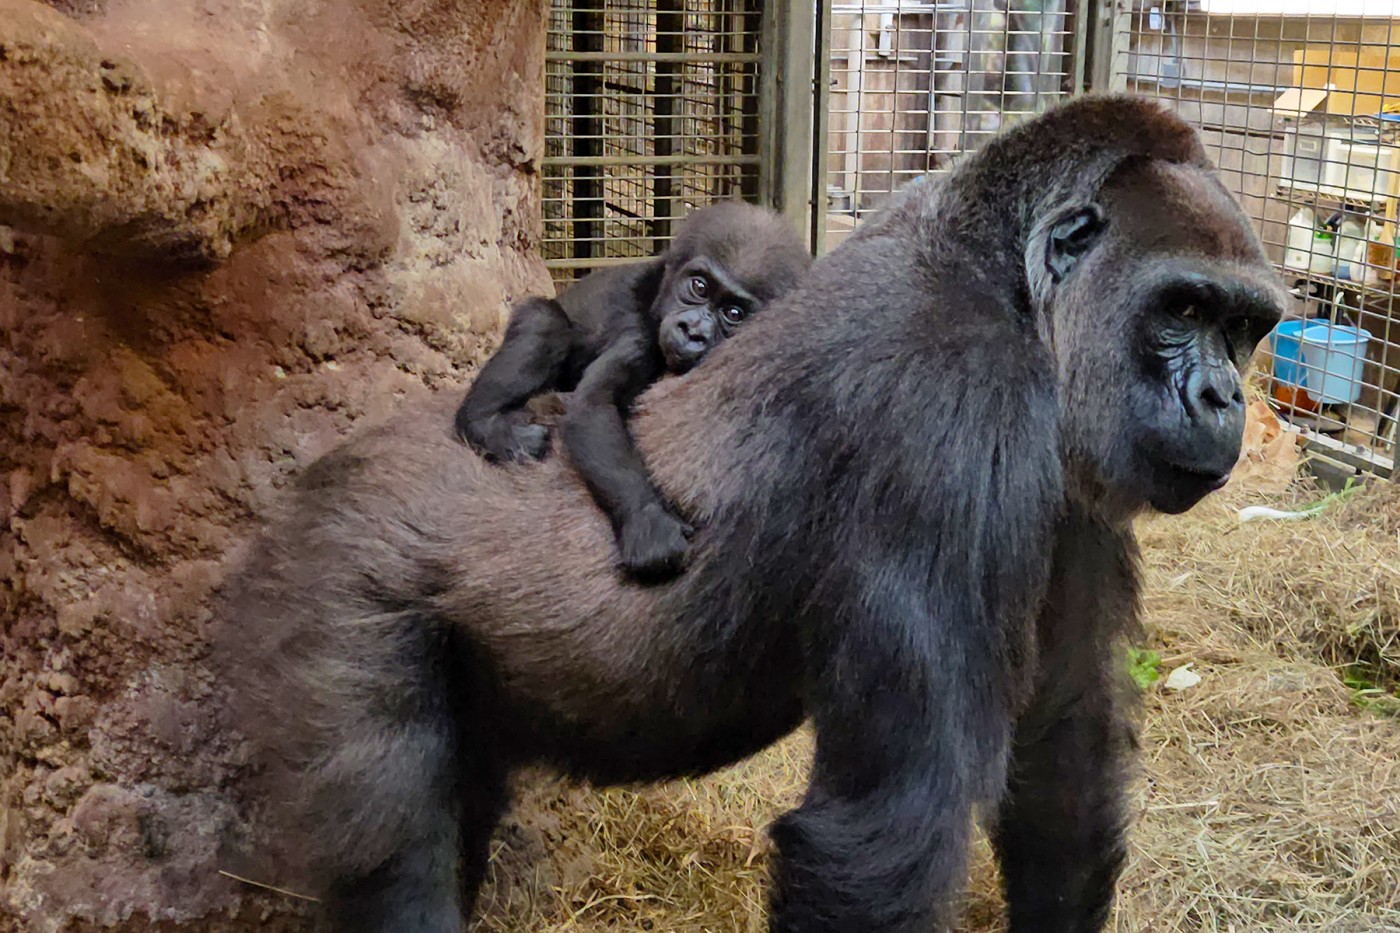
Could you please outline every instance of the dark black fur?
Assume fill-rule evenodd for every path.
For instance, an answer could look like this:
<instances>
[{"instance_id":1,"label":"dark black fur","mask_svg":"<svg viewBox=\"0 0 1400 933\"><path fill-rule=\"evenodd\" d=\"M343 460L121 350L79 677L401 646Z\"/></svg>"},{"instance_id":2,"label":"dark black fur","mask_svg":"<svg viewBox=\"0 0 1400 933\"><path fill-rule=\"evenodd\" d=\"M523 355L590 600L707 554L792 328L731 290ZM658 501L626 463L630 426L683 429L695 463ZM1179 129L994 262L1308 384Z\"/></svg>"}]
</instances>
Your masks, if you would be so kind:
<instances>
[{"instance_id":1,"label":"dark black fur","mask_svg":"<svg viewBox=\"0 0 1400 933\"><path fill-rule=\"evenodd\" d=\"M688 372L753 313L793 287L811 261L797 234L772 212L739 202L723 202L687 216L671 248L652 260L595 271L554 299L531 298L516 306L501 346L474 381L455 416L456 431L474 450L491 460L521 462L543 457L547 444L547 428L529 420L524 404L539 392L572 392L562 426L565 451L616 529L623 568L639 576L654 577L680 571L692 531L656 490L623 422L635 398L663 374Z\"/></svg>"},{"instance_id":2,"label":"dark black fur","mask_svg":"<svg viewBox=\"0 0 1400 933\"><path fill-rule=\"evenodd\" d=\"M1110 97L1073 102L1001 135L942 179L912 188L695 372L649 389L631 427L661 489L702 520L688 573L658 587L626 586L611 568L608 527L573 474L554 457L527 471L496 470L463 453L447 431L447 399L362 434L315 464L231 587L224 663L289 815L281 825L341 932L461 933L511 769L537 761L604 783L703 773L760 749L811 717L818 744L805 802L777 821L770 929L784 933L924 933L952 923L974 807L989 807L1015 933L1093 933L1106 919L1123 850L1123 756L1132 739L1121 711L1119 635L1135 621L1138 587L1130 519L1144 508L1184 509L1216 485L1237 456L1243 413L1236 367L1277 316L1283 297L1250 224L1215 176L1192 130L1151 103Z\"/></svg>"}]
</instances>

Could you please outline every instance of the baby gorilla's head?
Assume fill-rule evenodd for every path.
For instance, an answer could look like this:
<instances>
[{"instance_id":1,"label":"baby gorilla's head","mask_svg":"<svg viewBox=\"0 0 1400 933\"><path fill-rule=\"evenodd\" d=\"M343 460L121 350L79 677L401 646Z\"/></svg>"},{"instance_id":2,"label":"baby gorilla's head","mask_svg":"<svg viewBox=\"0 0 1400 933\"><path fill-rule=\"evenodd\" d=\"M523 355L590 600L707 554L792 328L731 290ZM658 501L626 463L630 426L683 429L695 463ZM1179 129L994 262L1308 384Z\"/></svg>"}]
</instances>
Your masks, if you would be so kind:
<instances>
[{"instance_id":1,"label":"baby gorilla's head","mask_svg":"<svg viewBox=\"0 0 1400 933\"><path fill-rule=\"evenodd\" d=\"M665 259L665 273L651 310L658 327L658 341L669 371L682 374L696 365L719 343L733 334L742 322L795 285L811 264L811 256L794 230L775 212L740 202L723 202L688 215Z\"/></svg>"}]
</instances>

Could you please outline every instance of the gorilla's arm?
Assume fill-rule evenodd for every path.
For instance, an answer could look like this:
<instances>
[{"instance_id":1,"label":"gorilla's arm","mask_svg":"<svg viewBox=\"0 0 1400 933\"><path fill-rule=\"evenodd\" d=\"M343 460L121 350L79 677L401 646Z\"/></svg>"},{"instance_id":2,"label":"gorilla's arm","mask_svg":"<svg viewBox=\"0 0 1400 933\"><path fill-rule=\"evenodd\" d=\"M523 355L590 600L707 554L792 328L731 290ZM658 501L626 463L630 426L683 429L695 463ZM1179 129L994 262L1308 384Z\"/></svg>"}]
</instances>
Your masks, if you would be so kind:
<instances>
[{"instance_id":1,"label":"gorilla's arm","mask_svg":"<svg viewBox=\"0 0 1400 933\"><path fill-rule=\"evenodd\" d=\"M1136 546L1129 536L1077 513L1061 521L1053 567L1053 582L1038 624L1042 680L1015 732L1008 792L1001 804L993 834L1002 869L1012 929L1097 930L1102 928L1112 903L1114 882L1125 856L1123 831L1127 821L1123 787L1132 738L1121 700L1123 689L1112 672L1122 671L1115 636L1135 620Z\"/></svg>"},{"instance_id":2,"label":"gorilla's arm","mask_svg":"<svg viewBox=\"0 0 1400 933\"><path fill-rule=\"evenodd\" d=\"M670 512L664 499L655 487L624 419L636 397L662 374L654 340L638 326L617 337L585 372L570 400L560 429L565 447L574 467L614 526L618 538L622 565L633 574L651 576L676 572L687 547L688 526Z\"/></svg>"},{"instance_id":3,"label":"gorilla's arm","mask_svg":"<svg viewBox=\"0 0 1400 933\"><path fill-rule=\"evenodd\" d=\"M659 289L665 264L659 258L596 271L566 289L555 299L531 297L515 305L502 343L475 379L454 416L456 435L491 462L523 462L540 459L547 449L548 430L531 422L521 407L542 391L569 391L612 336L642 325Z\"/></svg>"},{"instance_id":4,"label":"gorilla's arm","mask_svg":"<svg viewBox=\"0 0 1400 933\"><path fill-rule=\"evenodd\" d=\"M836 586L847 593L838 627L813 632L814 675L810 701L818 741L810 788L802 806L780 818L771 833L779 851L774 878L774 932L945 929L951 922L965 863L947 853L966 851L974 805L994 800L1000 795L1011 746L1010 724L1028 685L1025 673L1035 652L1027 632L1050 573L1056 516L1062 492L1059 454L1040 429L1056 410L1048 359L995 314L968 309L980 335L948 339L938 353L965 361L960 373L922 373L900 385L889 401L906 436L880 439L885 450L862 470L884 488L899 489L928 463L918 452L933 449L956 452L941 461L940 494L914 501L897 493L858 503L867 526L853 531L843 553L860 555ZM963 417L947 422L925 418L905 399L937 397ZM977 373L1015 371L1014 391L988 390Z\"/></svg>"},{"instance_id":5,"label":"gorilla's arm","mask_svg":"<svg viewBox=\"0 0 1400 933\"><path fill-rule=\"evenodd\" d=\"M578 354L578 333L557 300L532 297L514 307L503 342L495 354L485 364L455 414L455 427L458 437L488 459L499 462L522 462L543 456L549 434L544 427L530 423L521 407L535 394L559 387L570 356Z\"/></svg>"}]
</instances>

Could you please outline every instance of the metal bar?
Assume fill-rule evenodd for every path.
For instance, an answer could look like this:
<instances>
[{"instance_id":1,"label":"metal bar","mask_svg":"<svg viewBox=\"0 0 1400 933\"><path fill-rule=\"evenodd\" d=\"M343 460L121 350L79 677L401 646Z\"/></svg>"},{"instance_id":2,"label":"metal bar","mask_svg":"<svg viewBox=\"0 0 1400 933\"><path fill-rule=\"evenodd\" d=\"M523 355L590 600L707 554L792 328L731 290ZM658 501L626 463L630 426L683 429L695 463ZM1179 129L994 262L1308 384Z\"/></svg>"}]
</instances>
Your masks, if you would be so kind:
<instances>
[{"instance_id":1,"label":"metal bar","mask_svg":"<svg viewBox=\"0 0 1400 933\"><path fill-rule=\"evenodd\" d=\"M1071 94L1080 94L1086 90L1086 69L1088 49L1087 45L1088 23L1093 16L1094 4L1083 0L1070 0L1068 7L1074 19L1074 53L1072 69L1072 86L1070 90Z\"/></svg>"},{"instance_id":2,"label":"metal bar","mask_svg":"<svg viewBox=\"0 0 1400 933\"><path fill-rule=\"evenodd\" d=\"M1087 70L1090 89L1101 92L1127 90L1127 64L1131 26L1131 13L1125 12L1123 0L1095 0L1090 6L1094 20L1088 31Z\"/></svg>"},{"instance_id":3,"label":"metal bar","mask_svg":"<svg viewBox=\"0 0 1400 933\"><path fill-rule=\"evenodd\" d=\"M629 265L649 257L642 255L634 256L608 257L603 256L587 259L574 258L552 259L545 259L545 268L553 270L596 269Z\"/></svg>"},{"instance_id":4,"label":"metal bar","mask_svg":"<svg viewBox=\"0 0 1400 933\"><path fill-rule=\"evenodd\" d=\"M571 52L555 51L546 54L546 62L648 63L661 63L762 64L762 56L757 54L718 52L714 53L682 51L678 52L632 52L612 51L590 52ZM683 39L684 32L658 31L657 36L658 43L668 36L677 40Z\"/></svg>"},{"instance_id":5,"label":"metal bar","mask_svg":"<svg viewBox=\"0 0 1400 933\"><path fill-rule=\"evenodd\" d=\"M672 219L676 214L676 192L674 168L676 164L667 161L675 156L676 141L673 137L678 122L675 115L676 95L680 85L680 62L685 60L681 31L684 26L683 5L675 0L656 0L656 54L655 61L653 146L654 150L654 216L652 224L653 251L659 252L672 234Z\"/></svg>"},{"instance_id":6,"label":"metal bar","mask_svg":"<svg viewBox=\"0 0 1400 933\"><path fill-rule=\"evenodd\" d=\"M813 0L792 0L783 50L782 82L783 118L780 158L783 169L780 201L776 206L799 231L805 231L819 206L812 198L812 152L814 143L816 59L816 12Z\"/></svg>"},{"instance_id":7,"label":"metal bar","mask_svg":"<svg viewBox=\"0 0 1400 933\"><path fill-rule=\"evenodd\" d=\"M731 165L735 166L758 165L761 157L756 154L731 154L703 155L680 154L667 156L663 158L646 153L637 153L612 156L581 157L573 156L545 157L540 160L543 167L561 166L584 167L635 166L649 167L656 165L674 166L679 165Z\"/></svg>"},{"instance_id":8,"label":"metal bar","mask_svg":"<svg viewBox=\"0 0 1400 933\"><path fill-rule=\"evenodd\" d=\"M571 108L574 115L571 127L574 137L571 158L579 160L576 164L579 168L573 177L574 216L582 218L575 223L574 231L577 241L574 245L574 257L587 260L593 253L592 242L601 230L598 223L604 212L602 175L592 167L601 164L593 161L602 157L602 124L599 119L597 95L600 89L602 70L600 64L593 60L572 62L573 79ZM571 24L574 51L582 53L601 52L603 47L602 27L606 24L601 9L576 9L572 11Z\"/></svg>"},{"instance_id":9,"label":"metal bar","mask_svg":"<svg viewBox=\"0 0 1400 933\"><path fill-rule=\"evenodd\" d=\"M742 151L747 155L761 156L763 149L762 75L767 69L761 64L755 69L748 69L737 76L736 84L741 88L738 112L740 129L743 135ZM730 44L744 49L746 54L760 54L764 48L762 31L768 5L762 0L737 0L737 5L747 13L759 13L760 29L730 30L725 39ZM760 199L763 170L760 162L745 167L740 176L740 194L745 200L756 201Z\"/></svg>"},{"instance_id":10,"label":"metal bar","mask_svg":"<svg viewBox=\"0 0 1400 933\"><path fill-rule=\"evenodd\" d=\"M813 153L811 175L811 210L810 241L813 254L819 256L825 252L825 237L827 222L827 163L829 156L829 144L830 94L832 85L831 66L832 38L832 0L815 0L815 58L817 69L813 89Z\"/></svg>"},{"instance_id":11,"label":"metal bar","mask_svg":"<svg viewBox=\"0 0 1400 933\"><path fill-rule=\"evenodd\" d=\"M781 32L785 25L786 0L763 2L759 44L766 61L760 66L758 86L758 110L757 117L759 133L758 148L760 159L757 182L759 201L772 207L776 200L776 127L779 121L777 101L778 68L777 63Z\"/></svg>"}]
</instances>

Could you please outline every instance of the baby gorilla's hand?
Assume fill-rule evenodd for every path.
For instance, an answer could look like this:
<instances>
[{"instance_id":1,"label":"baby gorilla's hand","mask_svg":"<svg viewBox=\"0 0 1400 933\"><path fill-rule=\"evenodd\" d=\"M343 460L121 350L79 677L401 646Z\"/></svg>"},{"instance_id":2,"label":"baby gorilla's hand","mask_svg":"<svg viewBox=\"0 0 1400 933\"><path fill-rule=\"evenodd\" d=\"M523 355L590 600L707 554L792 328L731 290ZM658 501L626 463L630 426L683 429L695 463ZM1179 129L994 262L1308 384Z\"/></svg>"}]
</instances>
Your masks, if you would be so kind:
<instances>
[{"instance_id":1,"label":"baby gorilla's hand","mask_svg":"<svg viewBox=\"0 0 1400 933\"><path fill-rule=\"evenodd\" d=\"M660 505L649 505L619 528L619 542L622 566L630 574L640 579L651 581L675 575L682 571L689 548L688 539L693 532L692 526L672 514Z\"/></svg>"},{"instance_id":2,"label":"baby gorilla's hand","mask_svg":"<svg viewBox=\"0 0 1400 933\"><path fill-rule=\"evenodd\" d=\"M522 463L541 459L548 448L549 432L546 427L530 422L526 413L518 411L464 423L458 422L458 436L487 460L500 463Z\"/></svg>"}]
</instances>

